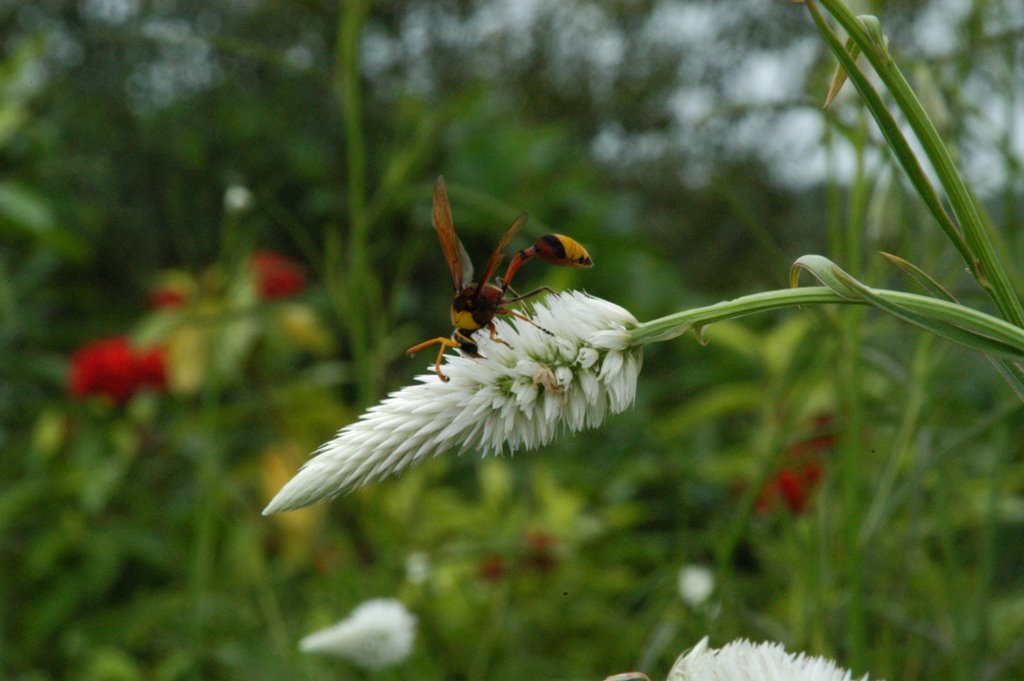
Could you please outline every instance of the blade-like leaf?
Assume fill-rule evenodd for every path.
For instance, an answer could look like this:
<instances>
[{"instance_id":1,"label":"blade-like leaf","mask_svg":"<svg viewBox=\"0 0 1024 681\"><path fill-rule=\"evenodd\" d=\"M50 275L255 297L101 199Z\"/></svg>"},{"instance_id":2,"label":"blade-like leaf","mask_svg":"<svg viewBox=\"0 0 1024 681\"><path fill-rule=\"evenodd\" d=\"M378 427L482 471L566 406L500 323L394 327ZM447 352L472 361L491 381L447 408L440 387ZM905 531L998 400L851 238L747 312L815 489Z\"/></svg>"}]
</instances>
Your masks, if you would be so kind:
<instances>
[{"instance_id":1,"label":"blade-like leaf","mask_svg":"<svg viewBox=\"0 0 1024 681\"><path fill-rule=\"evenodd\" d=\"M841 282L858 293L866 300L876 307L911 324L952 341L994 357L1015 361L1024 361L1024 350L1006 342L958 325L911 311L888 300L837 267L833 272Z\"/></svg>"},{"instance_id":2,"label":"blade-like leaf","mask_svg":"<svg viewBox=\"0 0 1024 681\"><path fill-rule=\"evenodd\" d=\"M1005 321L953 302L891 291L875 290L858 281L829 259L819 255L805 255L798 259L791 269L791 284L795 284L802 269L808 270L815 278L843 298L863 301L919 327L997 358L1019 362L1024 356L1024 331Z\"/></svg>"},{"instance_id":3,"label":"blade-like leaf","mask_svg":"<svg viewBox=\"0 0 1024 681\"><path fill-rule=\"evenodd\" d=\"M955 297L932 277L914 264L898 256L885 252L880 252L882 256L894 264L937 297L956 303ZM990 357L988 358L1020 399L1024 400L1024 367L1012 361Z\"/></svg>"},{"instance_id":4,"label":"blade-like leaf","mask_svg":"<svg viewBox=\"0 0 1024 681\"><path fill-rule=\"evenodd\" d=\"M931 199L921 189L934 193L930 183L920 186L912 174L911 179L930 207L944 230L964 257L980 286L990 295L1004 317L1020 327L1024 327L1024 305L1014 288L981 215L981 207L974 200L949 150L884 43L870 25L862 23L841 0L820 0L828 11L860 46L864 55L888 89L931 163L948 198L950 206L963 231L951 230L944 209L937 213ZM886 129L893 123L892 115L884 105L879 109L869 99L878 95L862 73L854 74L857 67L827 24L814 2L807 2L812 17L833 53L843 64L886 138L903 163L902 152L895 145L907 143L901 132ZM918 163L910 151L912 162Z\"/></svg>"},{"instance_id":5,"label":"blade-like leaf","mask_svg":"<svg viewBox=\"0 0 1024 681\"><path fill-rule=\"evenodd\" d=\"M882 251L879 253L913 279L924 288L937 297L953 302L957 302L956 298L938 282L923 270L912 263L896 255Z\"/></svg>"},{"instance_id":6,"label":"blade-like leaf","mask_svg":"<svg viewBox=\"0 0 1024 681\"><path fill-rule=\"evenodd\" d=\"M812 254L808 254L797 259L790 268L790 288L796 288L801 270L806 270L821 283L840 295L853 299L860 297L848 289L844 283L836 276L835 271L842 271L834 262L823 256Z\"/></svg>"},{"instance_id":7,"label":"blade-like leaf","mask_svg":"<svg viewBox=\"0 0 1024 681\"><path fill-rule=\"evenodd\" d=\"M894 117L869 79L829 26L814 3L807 3L811 16L830 49L857 90L908 178L941 228L973 271L977 271L977 263L959 229L945 209L913 150ZM862 36L870 35L864 25L858 22L857 29ZM844 24L853 39L854 33Z\"/></svg>"}]
</instances>

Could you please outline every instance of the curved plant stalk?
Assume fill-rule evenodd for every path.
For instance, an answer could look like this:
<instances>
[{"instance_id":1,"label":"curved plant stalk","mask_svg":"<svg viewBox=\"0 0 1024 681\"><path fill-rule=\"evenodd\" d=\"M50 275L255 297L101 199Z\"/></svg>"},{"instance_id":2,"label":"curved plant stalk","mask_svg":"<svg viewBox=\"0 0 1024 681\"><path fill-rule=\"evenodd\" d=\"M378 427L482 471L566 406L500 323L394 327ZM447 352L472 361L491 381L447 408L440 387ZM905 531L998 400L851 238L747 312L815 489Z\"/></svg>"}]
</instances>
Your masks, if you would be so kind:
<instances>
[{"instance_id":1,"label":"curved plant stalk","mask_svg":"<svg viewBox=\"0 0 1024 681\"><path fill-rule=\"evenodd\" d=\"M897 160L907 174L908 178L941 228L973 271L977 270L977 263L958 227L943 206L939 197L908 142L883 100L868 78L857 65L856 56L861 52L859 47L852 39L848 42L857 48L850 52L829 27L814 2L807 2L812 17L829 47L838 60L843 73L853 84L858 91Z\"/></svg>"},{"instance_id":2,"label":"curved plant stalk","mask_svg":"<svg viewBox=\"0 0 1024 681\"><path fill-rule=\"evenodd\" d=\"M699 308L695 308L640 324L630 331L632 342L639 345L671 339L691 331L700 337L701 328L712 323L756 313L792 307L820 304L853 304L870 305L924 330L982 353L989 357L1020 399L1024 400L1024 330L1004 320L949 300L891 290L871 288L856 280L830 260L820 255L804 255L791 267L790 280L794 288L757 293ZM802 269L810 272L823 286L795 288ZM933 281L929 276L902 260L928 281Z\"/></svg>"},{"instance_id":3,"label":"curved plant stalk","mask_svg":"<svg viewBox=\"0 0 1024 681\"><path fill-rule=\"evenodd\" d=\"M821 0L822 4L858 46L889 90L909 123L934 168L962 230L969 252L968 262L978 283L991 297L1004 317L1019 327L1024 327L1024 308L997 253L978 208L947 149L918 99L888 51L880 31L868 31L868 25L850 11L841 0ZM847 51L822 18L813 0L807 0L806 4L827 43L861 94L893 149L900 155L891 135L892 116L887 110L881 111L872 103L865 87L867 80ZM948 230L948 226L940 219L940 224L963 255L961 246ZM915 186L921 193L921 186L915 181Z\"/></svg>"},{"instance_id":4,"label":"curved plant stalk","mask_svg":"<svg viewBox=\"0 0 1024 681\"><path fill-rule=\"evenodd\" d=\"M825 286L784 289L754 294L704 307L692 309L640 324L629 332L635 345L668 340L691 331L699 334L701 328L715 322L767 311L814 304L870 304L938 335L984 353L1018 362L1024 362L1024 330L998 318L962 305L925 296L890 290L869 288L858 282L822 256L803 256L793 267L810 270Z\"/></svg>"}]
</instances>

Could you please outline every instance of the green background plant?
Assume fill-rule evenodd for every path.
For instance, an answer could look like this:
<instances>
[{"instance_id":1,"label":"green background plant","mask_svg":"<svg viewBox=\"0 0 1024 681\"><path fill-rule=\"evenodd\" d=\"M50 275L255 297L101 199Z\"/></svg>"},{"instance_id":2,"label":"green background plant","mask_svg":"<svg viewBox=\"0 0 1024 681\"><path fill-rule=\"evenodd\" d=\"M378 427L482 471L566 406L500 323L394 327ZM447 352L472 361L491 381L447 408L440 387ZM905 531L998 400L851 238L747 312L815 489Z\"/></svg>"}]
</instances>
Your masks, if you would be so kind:
<instances>
[{"instance_id":1,"label":"green background plant","mask_svg":"<svg viewBox=\"0 0 1024 681\"><path fill-rule=\"evenodd\" d=\"M301 657L295 641L370 597L398 596L421 620L413 658L384 678L596 678L633 668L663 676L675 655L707 634L718 645L738 636L772 640L889 679L1012 679L1023 673L1022 402L983 356L862 305L815 305L710 324L701 336L648 345L637 407L601 428L510 459L444 458L319 508L268 518L258 515L266 500L315 447L389 389L408 383L427 361L402 357L409 344L447 331L448 282L429 221L430 186L445 174L460 235L478 260L520 210L532 214L527 232L566 231L587 245L598 265L587 273L530 266L523 281L582 288L623 305L643 320L720 310L716 302L787 286L787 268L802 255L821 252L855 279L928 313L947 308L876 252L892 252L921 269L968 307L1015 324L1021 247L1019 21L1012 2L978 3L961 15L934 13L945 32L929 33L897 2L870 5L890 43L885 50L838 1L821 0L821 19L852 34L863 56L836 102L819 110L836 65L806 6L755 2L712 13L723 42L709 56L688 45L686 26L665 20L656 40L643 31L672 4L573 3L538 13L525 48L511 26L478 43L461 39L494 3L142 4L44 2L0 9L6 30L0 86L0 675L15 679L345 678L362 673L344 662ZM193 389L139 396L121 407L66 396L67 357L88 340L124 333L175 343L195 340ZM245 285L245 258L260 248L272 248L303 264L309 286L292 301L259 301ZM799 513L765 501L761 491L809 444L822 475ZM800 87L769 100L748 91L752 57L783 54ZM185 273L203 304L177 311L147 309L147 294L167 269ZM684 604L675 585L679 568L694 562L714 567L717 590L704 608ZM743 141L807 122L808 111L821 124L790 157ZM597 69L574 44L598 44L612 32L621 39L621 58ZM671 117L673 101L712 102L691 127ZM781 293L774 301L822 302L839 294L811 286ZM252 191L251 209L226 210L224 189L240 183ZM791 180L794 166L823 169Z\"/></svg>"}]
</instances>

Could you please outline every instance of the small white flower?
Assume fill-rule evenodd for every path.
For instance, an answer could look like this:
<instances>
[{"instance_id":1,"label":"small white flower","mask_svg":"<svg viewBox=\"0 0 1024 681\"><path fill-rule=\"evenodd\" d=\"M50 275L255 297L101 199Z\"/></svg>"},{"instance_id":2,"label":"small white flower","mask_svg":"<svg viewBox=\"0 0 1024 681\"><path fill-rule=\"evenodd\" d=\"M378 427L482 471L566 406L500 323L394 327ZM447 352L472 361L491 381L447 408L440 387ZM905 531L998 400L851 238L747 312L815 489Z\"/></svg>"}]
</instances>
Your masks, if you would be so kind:
<instances>
[{"instance_id":1,"label":"small white flower","mask_svg":"<svg viewBox=\"0 0 1024 681\"><path fill-rule=\"evenodd\" d=\"M299 643L300 650L309 653L328 655L344 658L364 668L376 669L401 663L410 655L415 636L416 617L407 610L402 603L394 599L374 599L363 603L354 610L349 617L334 625L304 637Z\"/></svg>"},{"instance_id":2,"label":"small white flower","mask_svg":"<svg viewBox=\"0 0 1024 681\"><path fill-rule=\"evenodd\" d=\"M852 672L837 667L835 663L820 657L789 654L780 644L774 643L755 644L743 639L731 642L721 649L709 649L707 636L691 650L679 658L670 671L667 681L852 681ZM868 681L868 675L864 675L858 681Z\"/></svg>"},{"instance_id":3,"label":"small white flower","mask_svg":"<svg viewBox=\"0 0 1024 681\"><path fill-rule=\"evenodd\" d=\"M419 585L426 583L430 576L431 568L429 556L425 552L417 551L409 554L406 558L405 565L406 579L411 583Z\"/></svg>"},{"instance_id":4,"label":"small white flower","mask_svg":"<svg viewBox=\"0 0 1024 681\"><path fill-rule=\"evenodd\" d=\"M443 383L434 372L417 377L418 383L395 392L326 442L270 502L263 514L298 508L349 491L451 449L461 453L472 448L483 455L541 447L566 430L574 432L599 426L607 415L622 412L633 403L642 359L640 347L632 344L629 330L639 323L628 311L614 304L576 291L553 295L535 307L531 318L551 334L529 324L496 319L497 335L512 346L492 342L485 330L474 337L486 359L447 355L443 371L451 380Z\"/></svg>"},{"instance_id":5,"label":"small white flower","mask_svg":"<svg viewBox=\"0 0 1024 681\"><path fill-rule=\"evenodd\" d=\"M678 580L679 593L683 601L692 607L699 607L707 601L714 589L715 584L713 572L703 565L686 565L679 571Z\"/></svg>"},{"instance_id":6,"label":"small white flower","mask_svg":"<svg viewBox=\"0 0 1024 681\"><path fill-rule=\"evenodd\" d=\"M225 208L228 212L236 213L245 211L251 207L253 200L253 194L246 186L235 184L228 187L225 191L223 200Z\"/></svg>"}]
</instances>

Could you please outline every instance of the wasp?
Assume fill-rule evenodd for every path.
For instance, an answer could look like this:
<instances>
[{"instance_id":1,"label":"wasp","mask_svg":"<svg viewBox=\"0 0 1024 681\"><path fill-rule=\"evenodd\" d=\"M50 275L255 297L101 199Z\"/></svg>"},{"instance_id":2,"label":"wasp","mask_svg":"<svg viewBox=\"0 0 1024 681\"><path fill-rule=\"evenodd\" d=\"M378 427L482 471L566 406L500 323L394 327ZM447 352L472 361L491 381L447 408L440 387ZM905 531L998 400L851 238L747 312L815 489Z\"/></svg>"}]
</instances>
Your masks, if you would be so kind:
<instances>
[{"instance_id":1,"label":"wasp","mask_svg":"<svg viewBox=\"0 0 1024 681\"><path fill-rule=\"evenodd\" d=\"M542 287L518 296L510 285L518 269L535 256L552 265L585 268L593 267L593 261L584 247L572 238L556 234L548 234L537 239L533 245L518 252L511 260L504 276L496 279L494 285L489 282L503 261L505 248L528 220L527 213L520 214L505 233L489 258L478 282L474 284L474 269L468 254L454 230L451 208L443 177L438 177L433 192L433 222L451 277L454 296L450 312L454 331L450 337L438 337L408 348L406 355L411 356L420 350L436 344L441 345L434 369L442 382L450 380L441 372L441 363L445 349L456 348L465 356L483 358L472 335L487 326L491 340L509 346L507 342L498 337L493 319L497 315L510 315L533 325L546 333L550 333L519 312L510 309L508 305L525 300L550 289Z\"/></svg>"}]
</instances>

